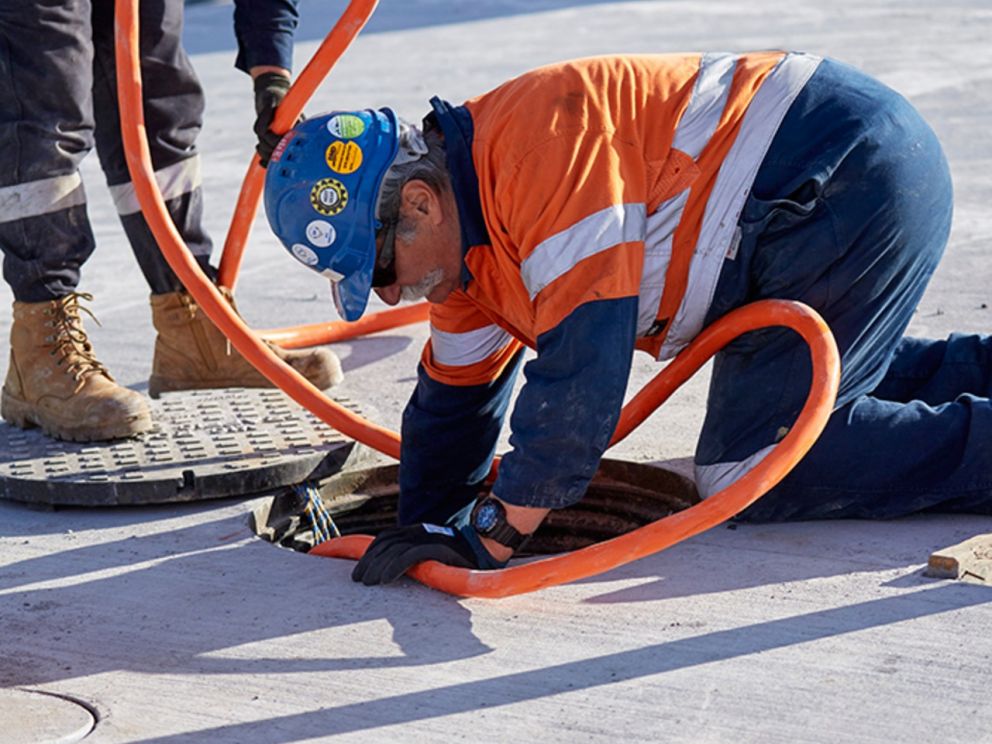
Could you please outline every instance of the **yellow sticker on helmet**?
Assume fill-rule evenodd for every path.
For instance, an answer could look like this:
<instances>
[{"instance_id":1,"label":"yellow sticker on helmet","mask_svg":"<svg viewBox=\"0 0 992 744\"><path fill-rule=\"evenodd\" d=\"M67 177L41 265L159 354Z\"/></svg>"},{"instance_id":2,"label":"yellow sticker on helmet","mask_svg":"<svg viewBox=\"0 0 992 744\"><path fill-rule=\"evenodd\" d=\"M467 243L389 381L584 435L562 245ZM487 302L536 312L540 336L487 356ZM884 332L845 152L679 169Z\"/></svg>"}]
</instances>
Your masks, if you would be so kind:
<instances>
[{"instance_id":1,"label":"yellow sticker on helmet","mask_svg":"<svg viewBox=\"0 0 992 744\"><path fill-rule=\"evenodd\" d=\"M310 199L313 208L319 213L326 216L333 216L339 214L346 206L349 198L347 190L341 182L332 178L325 178L315 183L311 190Z\"/></svg>"},{"instance_id":2,"label":"yellow sticker on helmet","mask_svg":"<svg viewBox=\"0 0 992 744\"><path fill-rule=\"evenodd\" d=\"M361 166L363 158L362 150L356 143L349 141L335 141L330 144L326 151L325 156L328 167L334 172L344 175L353 173Z\"/></svg>"}]
</instances>

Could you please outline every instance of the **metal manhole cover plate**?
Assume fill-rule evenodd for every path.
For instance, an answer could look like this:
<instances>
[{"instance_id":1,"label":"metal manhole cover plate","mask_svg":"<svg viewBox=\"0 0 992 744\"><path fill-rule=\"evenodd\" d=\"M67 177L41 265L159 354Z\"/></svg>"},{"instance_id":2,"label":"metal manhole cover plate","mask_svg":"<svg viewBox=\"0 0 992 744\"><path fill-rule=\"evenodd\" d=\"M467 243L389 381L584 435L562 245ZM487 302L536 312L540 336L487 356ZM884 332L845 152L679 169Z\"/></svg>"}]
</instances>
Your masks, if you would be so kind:
<instances>
[{"instance_id":1,"label":"metal manhole cover plate","mask_svg":"<svg viewBox=\"0 0 992 744\"><path fill-rule=\"evenodd\" d=\"M16 689L0 690L0 728L5 743L12 744L39 744L47 742L65 744L82 740L94 729L96 722L94 714L83 704L64 696L44 692Z\"/></svg>"},{"instance_id":2,"label":"metal manhole cover plate","mask_svg":"<svg viewBox=\"0 0 992 744\"><path fill-rule=\"evenodd\" d=\"M94 506L189 501L257 493L337 472L361 447L326 425L277 389L226 389L170 393L151 403L155 429L139 438L110 442L82 443L54 441L36 429L22 430L0 422L0 498L45 504ZM341 404L356 412L353 402L335 398Z\"/></svg>"}]
</instances>

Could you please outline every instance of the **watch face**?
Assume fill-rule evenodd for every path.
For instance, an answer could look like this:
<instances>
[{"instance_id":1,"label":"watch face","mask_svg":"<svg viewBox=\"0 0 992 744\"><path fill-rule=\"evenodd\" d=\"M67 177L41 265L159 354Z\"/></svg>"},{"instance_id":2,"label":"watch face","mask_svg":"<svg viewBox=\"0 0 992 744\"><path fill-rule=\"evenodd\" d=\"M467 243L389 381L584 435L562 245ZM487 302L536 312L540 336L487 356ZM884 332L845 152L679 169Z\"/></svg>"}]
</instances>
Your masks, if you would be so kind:
<instances>
[{"instance_id":1,"label":"watch face","mask_svg":"<svg viewBox=\"0 0 992 744\"><path fill-rule=\"evenodd\" d=\"M487 502L480 505L475 514L474 525L477 531L481 533L486 533L492 530L496 525L500 517L500 510L497 504Z\"/></svg>"}]
</instances>

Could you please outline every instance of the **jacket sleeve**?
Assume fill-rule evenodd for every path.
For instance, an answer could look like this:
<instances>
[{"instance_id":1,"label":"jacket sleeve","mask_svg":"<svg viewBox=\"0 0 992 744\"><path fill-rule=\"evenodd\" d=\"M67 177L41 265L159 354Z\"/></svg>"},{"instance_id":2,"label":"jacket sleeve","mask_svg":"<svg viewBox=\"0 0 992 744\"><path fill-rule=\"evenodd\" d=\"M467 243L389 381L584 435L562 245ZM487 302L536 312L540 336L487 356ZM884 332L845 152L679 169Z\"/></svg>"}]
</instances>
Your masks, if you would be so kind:
<instances>
[{"instance_id":1,"label":"jacket sleeve","mask_svg":"<svg viewBox=\"0 0 992 744\"><path fill-rule=\"evenodd\" d=\"M431 338L425 347L418 370L418 384L403 414L400 471L400 489L399 522L409 524L424 521L442 523L475 497L489 470L522 357L522 345L478 310L458 290L445 303L431 307Z\"/></svg>"},{"instance_id":2,"label":"jacket sleeve","mask_svg":"<svg viewBox=\"0 0 992 744\"><path fill-rule=\"evenodd\" d=\"M425 371L423 364L418 366L418 384L403 413L400 467L399 523L403 525L424 522L441 524L475 498L490 469L497 441L508 406L523 353L520 349L494 382L466 386L450 385L432 379Z\"/></svg>"},{"instance_id":3,"label":"jacket sleeve","mask_svg":"<svg viewBox=\"0 0 992 744\"><path fill-rule=\"evenodd\" d=\"M614 431L620 415L633 355L637 314L637 297L588 302L577 308L555 327L538 337L537 358L525 366L526 382L517 398L511 419L511 450L503 457L493 493L506 502L522 506L560 508L575 503L582 498Z\"/></svg>"},{"instance_id":4,"label":"jacket sleeve","mask_svg":"<svg viewBox=\"0 0 992 744\"><path fill-rule=\"evenodd\" d=\"M235 0L234 27L239 50L234 66L247 73L253 66L270 65L292 70L293 38L299 19L298 0Z\"/></svg>"},{"instance_id":5,"label":"jacket sleeve","mask_svg":"<svg viewBox=\"0 0 992 744\"><path fill-rule=\"evenodd\" d=\"M581 499L618 422L629 375L638 326L640 287L644 263L649 175L641 149L604 132L556 137L531 150L500 185L498 205L521 261L521 278L533 306L537 357L525 367L526 381L517 399L511 419L511 450L504 456L493 493L511 504L559 509Z\"/></svg>"}]
</instances>

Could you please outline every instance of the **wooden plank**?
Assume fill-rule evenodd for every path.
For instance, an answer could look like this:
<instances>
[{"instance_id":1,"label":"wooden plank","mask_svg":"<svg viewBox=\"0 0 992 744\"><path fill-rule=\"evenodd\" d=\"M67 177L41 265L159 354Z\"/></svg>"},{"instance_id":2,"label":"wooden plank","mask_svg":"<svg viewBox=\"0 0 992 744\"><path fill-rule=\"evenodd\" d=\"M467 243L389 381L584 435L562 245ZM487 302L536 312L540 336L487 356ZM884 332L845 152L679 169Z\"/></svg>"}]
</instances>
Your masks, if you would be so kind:
<instances>
[{"instance_id":1,"label":"wooden plank","mask_svg":"<svg viewBox=\"0 0 992 744\"><path fill-rule=\"evenodd\" d=\"M967 579L988 582L992 581L992 532L976 536L957 544L937 550L930 555L927 567L924 572L927 576L938 578Z\"/></svg>"}]
</instances>

